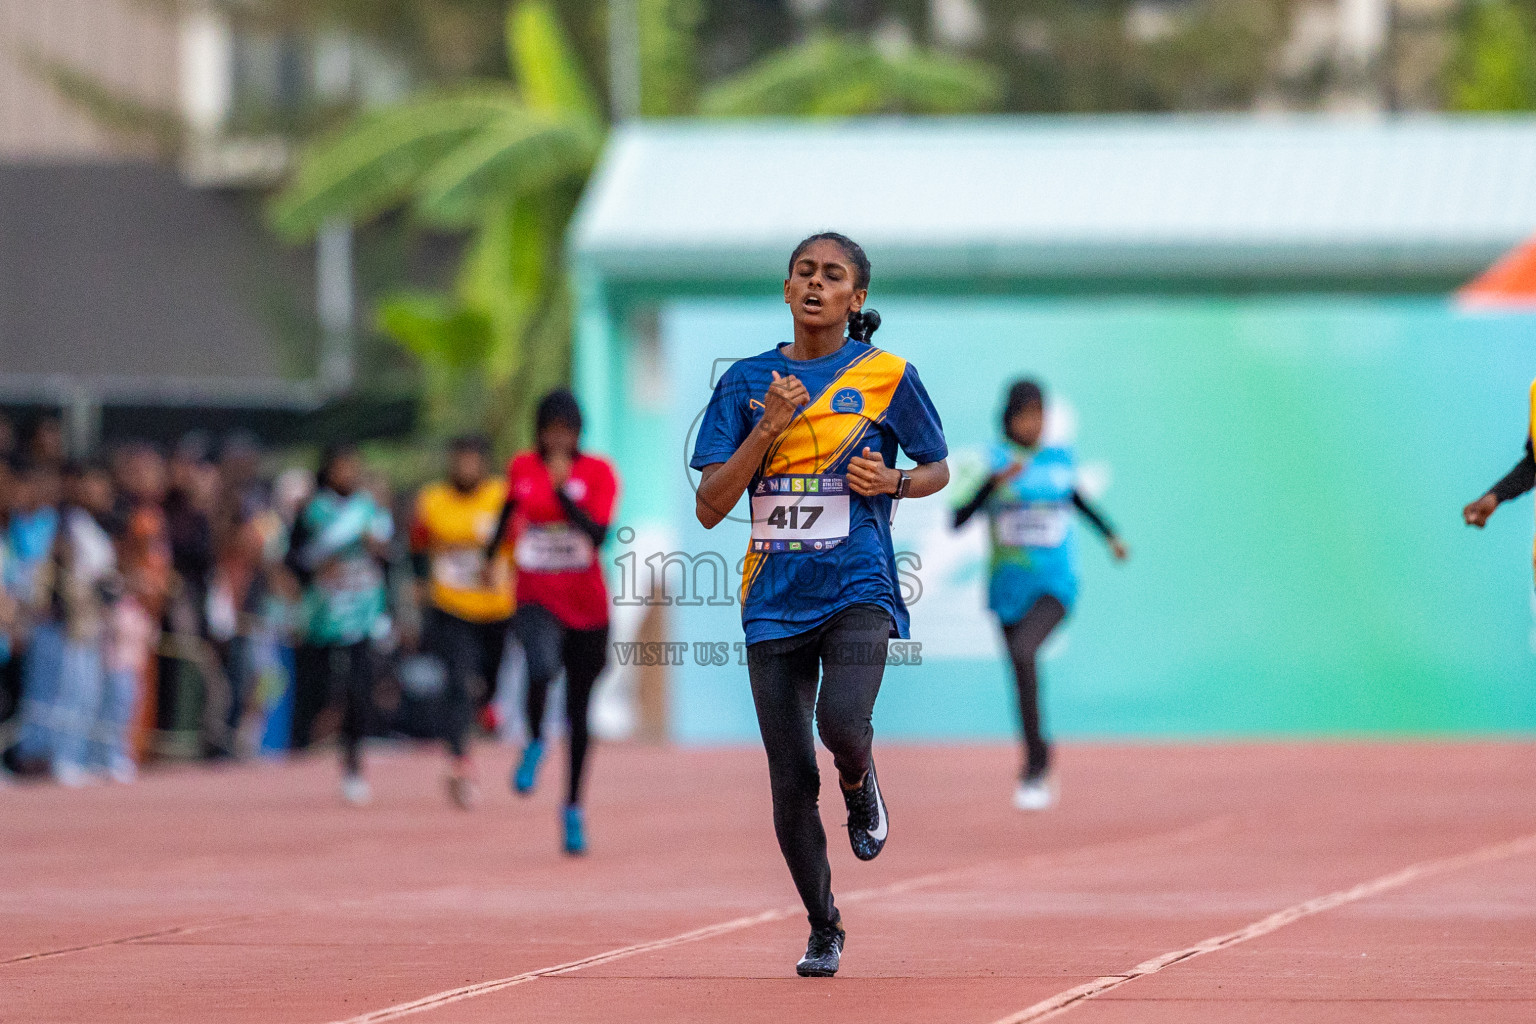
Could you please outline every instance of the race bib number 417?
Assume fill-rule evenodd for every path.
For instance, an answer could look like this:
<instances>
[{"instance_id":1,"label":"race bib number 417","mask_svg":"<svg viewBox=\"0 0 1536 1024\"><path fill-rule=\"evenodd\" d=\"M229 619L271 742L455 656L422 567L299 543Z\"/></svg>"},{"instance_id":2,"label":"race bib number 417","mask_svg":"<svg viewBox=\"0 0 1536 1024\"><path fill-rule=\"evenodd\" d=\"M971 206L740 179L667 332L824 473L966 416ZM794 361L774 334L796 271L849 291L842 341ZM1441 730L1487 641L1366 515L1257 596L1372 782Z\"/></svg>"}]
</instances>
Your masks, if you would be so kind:
<instances>
[{"instance_id":1,"label":"race bib number 417","mask_svg":"<svg viewBox=\"0 0 1536 1024\"><path fill-rule=\"evenodd\" d=\"M751 551L763 553L823 551L834 547L847 538L849 531L849 495L845 478L837 475L781 475L763 478L754 490L751 500L752 514Z\"/></svg>"}]
</instances>

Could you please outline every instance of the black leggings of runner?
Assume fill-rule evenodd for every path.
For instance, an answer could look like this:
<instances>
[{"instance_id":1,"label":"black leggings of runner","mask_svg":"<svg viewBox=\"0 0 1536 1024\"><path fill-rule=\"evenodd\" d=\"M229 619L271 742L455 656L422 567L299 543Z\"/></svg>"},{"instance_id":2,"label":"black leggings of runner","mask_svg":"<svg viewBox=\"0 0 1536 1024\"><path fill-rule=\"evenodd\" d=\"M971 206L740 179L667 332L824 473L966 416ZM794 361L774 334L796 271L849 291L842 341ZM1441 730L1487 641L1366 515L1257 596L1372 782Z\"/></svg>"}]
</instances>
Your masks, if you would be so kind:
<instances>
[{"instance_id":1,"label":"black leggings of runner","mask_svg":"<svg viewBox=\"0 0 1536 1024\"><path fill-rule=\"evenodd\" d=\"M530 738L540 740L549 684L564 666L569 755L566 800L568 805L579 805L589 744L588 712L593 685L606 664L608 632L607 625L589 631L567 628L552 612L537 604L525 604L518 608L512 619L512 630L523 648L527 665L526 720Z\"/></svg>"},{"instance_id":2,"label":"black leggings of runner","mask_svg":"<svg viewBox=\"0 0 1536 1024\"><path fill-rule=\"evenodd\" d=\"M313 729L316 718L324 708L328 675L325 664L325 648L303 642L295 650L293 709L290 727L290 748L294 750L307 749L313 740Z\"/></svg>"},{"instance_id":3,"label":"black leggings of runner","mask_svg":"<svg viewBox=\"0 0 1536 1024\"><path fill-rule=\"evenodd\" d=\"M313 739L313 726L321 711L328 705L339 703L341 710L340 735L345 770L352 774L361 770L360 743L373 726L373 690L375 667L370 641L365 640L349 645L304 645L297 650L294 720L291 731L294 749L306 748Z\"/></svg>"},{"instance_id":4,"label":"black leggings of runner","mask_svg":"<svg viewBox=\"0 0 1536 1024\"><path fill-rule=\"evenodd\" d=\"M1042 732L1039 705L1039 689L1037 659L1039 649L1066 616L1067 610L1057 597L1045 595L1036 600L1020 621L1001 626L1014 670L1025 750L1024 778L1031 779L1044 774L1049 768L1050 750Z\"/></svg>"},{"instance_id":5,"label":"black leggings of runner","mask_svg":"<svg viewBox=\"0 0 1536 1024\"><path fill-rule=\"evenodd\" d=\"M345 770L350 773L361 772L360 748L362 739L370 733L374 718L373 689L375 666L370 642L365 640L350 645L332 648L331 666L334 679L339 678L341 685L342 709L341 736Z\"/></svg>"},{"instance_id":6,"label":"black leggings of runner","mask_svg":"<svg viewBox=\"0 0 1536 1024\"><path fill-rule=\"evenodd\" d=\"M872 766L872 711L883 676L891 619L885 610L875 605L853 605L813 630L791 637L758 642L747 647L748 672L761 733L768 761L776 837L814 929L837 922L840 916L833 899L825 833L818 808L820 784L812 725L830 751L840 778L857 783Z\"/></svg>"},{"instance_id":7,"label":"black leggings of runner","mask_svg":"<svg viewBox=\"0 0 1536 1024\"><path fill-rule=\"evenodd\" d=\"M425 632L428 650L442 662L446 671L443 714L443 737L451 755L460 758L467 752L467 740L473 718L474 699L472 693L476 679L484 680L488 691L493 690L504 652L508 626L508 621L472 622L433 608L428 611Z\"/></svg>"}]
</instances>

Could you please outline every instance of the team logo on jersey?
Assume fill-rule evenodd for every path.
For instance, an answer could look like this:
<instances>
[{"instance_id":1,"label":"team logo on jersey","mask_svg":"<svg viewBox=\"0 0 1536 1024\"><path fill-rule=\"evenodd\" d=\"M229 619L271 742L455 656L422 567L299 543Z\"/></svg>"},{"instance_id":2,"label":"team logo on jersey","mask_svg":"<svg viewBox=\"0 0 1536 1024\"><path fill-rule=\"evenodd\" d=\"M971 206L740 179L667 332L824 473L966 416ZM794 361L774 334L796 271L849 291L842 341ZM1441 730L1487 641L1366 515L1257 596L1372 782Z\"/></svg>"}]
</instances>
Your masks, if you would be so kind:
<instances>
[{"instance_id":1,"label":"team logo on jersey","mask_svg":"<svg viewBox=\"0 0 1536 1024\"><path fill-rule=\"evenodd\" d=\"M838 413L859 414L864 406L864 399L862 394L858 389L851 387L845 387L835 393L830 404L832 411Z\"/></svg>"}]
</instances>

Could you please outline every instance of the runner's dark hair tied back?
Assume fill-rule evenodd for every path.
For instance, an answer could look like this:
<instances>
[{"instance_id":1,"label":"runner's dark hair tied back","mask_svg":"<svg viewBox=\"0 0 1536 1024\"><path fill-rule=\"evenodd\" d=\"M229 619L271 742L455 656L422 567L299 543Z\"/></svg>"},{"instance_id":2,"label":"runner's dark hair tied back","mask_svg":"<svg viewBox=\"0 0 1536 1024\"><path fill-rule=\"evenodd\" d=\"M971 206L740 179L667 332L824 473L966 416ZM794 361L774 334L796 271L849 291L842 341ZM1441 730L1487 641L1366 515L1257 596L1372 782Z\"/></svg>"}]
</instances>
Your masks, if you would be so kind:
<instances>
[{"instance_id":1,"label":"runner's dark hair tied back","mask_svg":"<svg viewBox=\"0 0 1536 1024\"><path fill-rule=\"evenodd\" d=\"M801 255L813 244L820 241L829 241L839 246L849 261L854 274L855 289L867 289L870 283L872 269L870 261L861 246L842 233L827 231L810 235L797 244L793 250L788 265L790 275L794 272L793 268Z\"/></svg>"},{"instance_id":2,"label":"runner's dark hair tied back","mask_svg":"<svg viewBox=\"0 0 1536 1024\"><path fill-rule=\"evenodd\" d=\"M848 337L853 340L868 343L871 337L881 324L880 314L872 308L851 313L848 320Z\"/></svg>"},{"instance_id":3,"label":"runner's dark hair tied back","mask_svg":"<svg viewBox=\"0 0 1536 1024\"><path fill-rule=\"evenodd\" d=\"M535 433L542 432L545 428L554 424L559 424L568 427L579 434L583 428L583 419L579 404L574 396L568 389L556 388L545 394L538 403L535 415Z\"/></svg>"},{"instance_id":4,"label":"runner's dark hair tied back","mask_svg":"<svg viewBox=\"0 0 1536 1024\"><path fill-rule=\"evenodd\" d=\"M847 236L837 232L826 231L810 235L801 241L793 250L789 262L789 274L793 275L795 264L808 247L819 241L829 241L840 247L851 265L856 289L866 289L870 286L872 266L862 247ZM848 338L867 343L882 321L879 315L873 308L851 313L848 320Z\"/></svg>"},{"instance_id":5,"label":"runner's dark hair tied back","mask_svg":"<svg viewBox=\"0 0 1536 1024\"><path fill-rule=\"evenodd\" d=\"M1009 425L1014 416L1030 406L1043 406L1045 401L1044 389L1040 383L1033 379L1025 378L1014 381L1009 388L1002 416L1002 426L1006 435L1009 431Z\"/></svg>"}]
</instances>

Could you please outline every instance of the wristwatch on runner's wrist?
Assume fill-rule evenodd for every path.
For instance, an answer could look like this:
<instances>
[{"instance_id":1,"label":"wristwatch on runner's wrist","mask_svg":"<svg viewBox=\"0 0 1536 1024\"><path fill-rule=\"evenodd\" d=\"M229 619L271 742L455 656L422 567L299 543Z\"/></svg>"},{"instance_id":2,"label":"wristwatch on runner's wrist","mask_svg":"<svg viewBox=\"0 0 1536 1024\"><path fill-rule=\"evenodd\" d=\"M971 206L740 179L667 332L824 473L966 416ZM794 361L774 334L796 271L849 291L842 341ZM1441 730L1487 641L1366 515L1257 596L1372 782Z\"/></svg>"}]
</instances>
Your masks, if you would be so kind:
<instances>
[{"instance_id":1,"label":"wristwatch on runner's wrist","mask_svg":"<svg viewBox=\"0 0 1536 1024\"><path fill-rule=\"evenodd\" d=\"M894 496L898 500L905 498L910 488L911 476L907 471L900 471L900 478Z\"/></svg>"}]
</instances>

